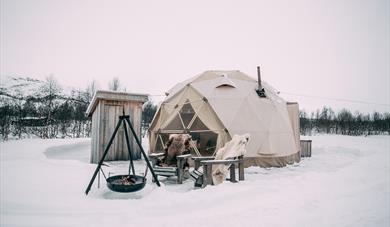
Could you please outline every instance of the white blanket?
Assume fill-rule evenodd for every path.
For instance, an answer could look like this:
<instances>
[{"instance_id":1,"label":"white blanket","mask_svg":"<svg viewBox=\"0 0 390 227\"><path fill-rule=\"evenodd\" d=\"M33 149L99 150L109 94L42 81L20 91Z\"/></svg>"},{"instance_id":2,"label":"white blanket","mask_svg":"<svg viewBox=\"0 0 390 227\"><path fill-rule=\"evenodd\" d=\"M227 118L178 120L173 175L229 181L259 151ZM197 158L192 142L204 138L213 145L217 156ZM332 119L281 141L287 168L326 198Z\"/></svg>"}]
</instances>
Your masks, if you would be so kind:
<instances>
[{"instance_id":1,"label":"white blanket","mask_svg":"<svg viewBox=\"0 0 390 227\"><path fill-rule=\"evenodd\" d=\"M246 151L246 146L249 142L250 136L249 134L245 134L241 135L234 135L231 141L227 142L224 147L220 148L217 152L216 155L215 160L225 160L235 158L242 155L245 155ZM222 183L226 177L226 176L229 171L229 165L226 165L221 164L217 165L213 165L212 170L212 176L214 185L216 185Z\"/></svg>"}]
</instances>

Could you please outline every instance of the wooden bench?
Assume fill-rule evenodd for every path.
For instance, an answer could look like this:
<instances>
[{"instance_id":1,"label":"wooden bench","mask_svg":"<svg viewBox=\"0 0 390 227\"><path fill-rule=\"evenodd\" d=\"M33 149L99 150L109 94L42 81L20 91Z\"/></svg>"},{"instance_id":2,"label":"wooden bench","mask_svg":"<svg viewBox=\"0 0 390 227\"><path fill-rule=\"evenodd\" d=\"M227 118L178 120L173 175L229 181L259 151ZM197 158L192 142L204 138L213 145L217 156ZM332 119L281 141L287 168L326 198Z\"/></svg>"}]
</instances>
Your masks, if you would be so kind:
<instances>
[{"instance_id":1,"label":"wooden bench","mask_svg":"<svg viewBox=\"0 0 390 227\"><path fill-rule=\"evenodd\" d=\"M164 153L151 153L153 154L149 154L149 158L152 163L152 167L154 172L157 176L162 176L167 177L176 176L177 178L177 183L182 184L185 171L184 168L184 164L186 163L187 159L191 157L191 155L189 154L181 155L176 157L177 161L177 165L175 166L160 166L156 165L158 160L164 157Z\"/></svg>"},{"instance_id":2,"label":"wooden bench","mask_svg":"<svg viewBox=\"0 0 390 227\"><path fill-rule=\"evenodd\" d=\"M195 165L194 170L190 173L190 177L195 181L195 187L205 187L213 184L212 175L212 165L221 164L230 165L230 177L228 180L232 182L237 182L235 172L236 167L238 167L239 181L244 181L244 169L243 156L240 156L234 159L222 160L215 160L214 157L207 156L205 157L191 157L194 161ZM201 165L203 168L203 173L198 170Z\"/></svg>"}]
</instances>

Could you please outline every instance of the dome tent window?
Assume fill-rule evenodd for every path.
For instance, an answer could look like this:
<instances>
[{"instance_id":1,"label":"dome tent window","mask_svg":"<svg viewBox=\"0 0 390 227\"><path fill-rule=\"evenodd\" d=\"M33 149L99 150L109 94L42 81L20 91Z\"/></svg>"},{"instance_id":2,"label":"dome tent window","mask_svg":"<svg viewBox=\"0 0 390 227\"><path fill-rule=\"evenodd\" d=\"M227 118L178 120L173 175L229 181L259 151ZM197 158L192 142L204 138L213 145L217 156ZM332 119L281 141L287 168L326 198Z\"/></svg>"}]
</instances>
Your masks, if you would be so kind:
<instances>
[{"instance_id":1,"label":"dome tent window","mask_svg":"<svg viewBox=\"0 0 390 227\"><path fill-rule=\"evenodd\" d=\"M181 120L179 115L175 115L177 116L172 119L172 121L163 129L170 130L184 130L183 124Z\"/></svg>"},{"instance_id":2,"label":"dome tent window","mask_svg":"<svg viewBox=\"0 0 390 227\"><path fill-rule=\"evenodd\" d=\"M169 134L176 133L187 133L191 135L194 151L196 155L213 155L216 150L216 146L218 137L218 133L216 133L205 125L199 117L190 102L187 99L184 104L175 106L178 111L176 115L168 122L162 128L157 135L155 150L159 151L163 151L168 140ZM202 108L201 104L199 107Z\"/></svg>"},{"instance_id":3,"label":"dome tent window","mask_svg":"<svg viewBox=\"0 0 390 227\"><path fill-rule=\"evenodd\" d=\"M187 104L184 104L180 111L180 115L182 119L185 126L188 126L193 118L195 114L195 112L192 107L190 103L185 103Z\"/></svg>"}]
</instances>

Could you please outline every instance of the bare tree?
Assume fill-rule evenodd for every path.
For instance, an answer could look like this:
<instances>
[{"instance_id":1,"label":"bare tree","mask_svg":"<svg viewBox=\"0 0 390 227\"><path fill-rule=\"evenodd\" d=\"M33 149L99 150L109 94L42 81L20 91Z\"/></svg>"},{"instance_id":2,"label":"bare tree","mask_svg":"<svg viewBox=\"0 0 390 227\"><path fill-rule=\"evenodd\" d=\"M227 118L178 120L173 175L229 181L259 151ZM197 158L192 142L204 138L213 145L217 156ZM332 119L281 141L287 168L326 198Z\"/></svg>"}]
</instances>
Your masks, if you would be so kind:
<instances>
[{"instance_id":1,"label":"bare tree","mask_svg":"<svg viewBox=\"0 0 390 227\"><path fill-rule=\"evenodd\" d=\"M56 101L56 99L60 94L62 90L61 86L60 86L53 74L46 78L46 82L43 86L42 84L41 90L44 96L43 98L45 105L46 103L46 108L44 108L44 111L47 118L47 121L48 129L46 134L48 138L51 138L55 136L55 130L51 127L53 119L52 118L53 112L56 107L55 99Z\"/></svg>"},{"instance_id":2,"label":"bare tree","mask_svg":"<svg viewBox=\"0 0 390 227\"><path fill-rule=\"evenodd\" d=\"M87 100L89 103L92 99L95 93L98 88L98 85L96 80L94 80L88 84L87 88L86 89Z\"/></svg>"},{"instance_id":3,"label":"bare tree","mask_svg":"<svg viewBox=\"0 0 390 227\"><path fill-rule=\"evenodd\" d=\"M114 91L118 91L121 90L121 84L118 77L114 77L109 83L108 85L109 89L110 90Z\"/></svg>"}]
</instances>

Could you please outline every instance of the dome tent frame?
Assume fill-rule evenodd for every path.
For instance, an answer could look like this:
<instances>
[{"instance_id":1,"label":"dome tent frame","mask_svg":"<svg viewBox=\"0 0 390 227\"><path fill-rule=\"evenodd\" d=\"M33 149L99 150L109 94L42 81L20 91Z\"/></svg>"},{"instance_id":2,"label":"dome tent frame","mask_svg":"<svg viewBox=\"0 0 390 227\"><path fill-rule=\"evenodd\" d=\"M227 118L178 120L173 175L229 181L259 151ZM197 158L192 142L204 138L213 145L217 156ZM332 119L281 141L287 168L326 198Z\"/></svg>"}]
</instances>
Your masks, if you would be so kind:
<instances>
[{"instance_id":1,"label":"dome tent frame","mask_svg":"<svg viewBox=\"0 0 390 227\"><path fill-rule=\"evenodd\" d=\"M216 135L215 145L206 147L206 149L212 148L212 153L208 152L200 152L211 156L231 138L226 129L217 117L207 99L200 94L190 86L185 86L177 95L172 97L171 101L162 103L155 117L151 126L155 128L158 124L158 130L155 132L149 130L149 135L151 147L152 152L156 151L156 149L152 149L158 147L158 144L163 149L168 138L162 139L163 135L175 133L179 134L183 133L187 133L192 135L199 134L199 137L205 137L206 134L210 135L212 133ZM193 112L190 120L184 121L182 111L187 106L189 106ZM192 138L196 141L199 142L199 138ZM156 121L157 118L161 118L159 122ZM172 126L176 126L173 130Z\"/></svg>"},{"instance_id":2,"label":"dome tent frame","mask_svg":"<svg viewBox=\"0 0 390 227\"><path fill-rule=\"evenodd\" d=\"M168 95L157 111L149 129L150 152L158 152L161 147L157 147L159 137L161 133L191 133L191 130L181 127L168 132L166 128L174 120L185 104L190 103L199 118L209 130L214 132L218 135L216 143L216 151L236 134L242 134L247 133L251 134L251 141L248 145L247 152L244 158L246 166L283 166L287 164L300 161L298 103L287 103L278 95L277 91L265 82L261 82L267 97L259 97L256 91L258 84L256 80L239 71L207 71L197 76L178 84L168 91Z\"/></svg>"}]
</instances>

